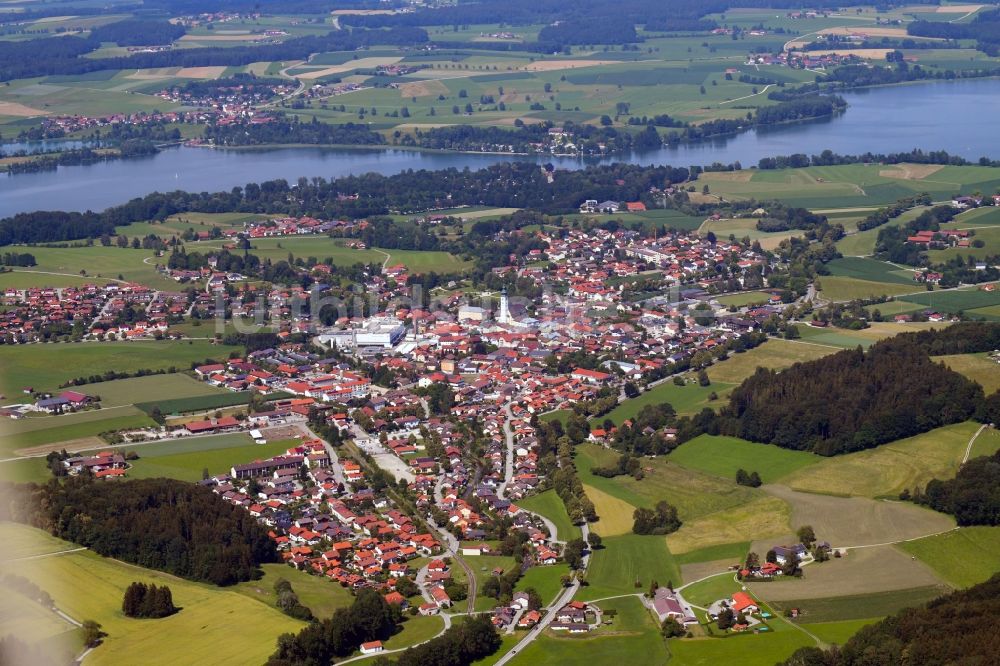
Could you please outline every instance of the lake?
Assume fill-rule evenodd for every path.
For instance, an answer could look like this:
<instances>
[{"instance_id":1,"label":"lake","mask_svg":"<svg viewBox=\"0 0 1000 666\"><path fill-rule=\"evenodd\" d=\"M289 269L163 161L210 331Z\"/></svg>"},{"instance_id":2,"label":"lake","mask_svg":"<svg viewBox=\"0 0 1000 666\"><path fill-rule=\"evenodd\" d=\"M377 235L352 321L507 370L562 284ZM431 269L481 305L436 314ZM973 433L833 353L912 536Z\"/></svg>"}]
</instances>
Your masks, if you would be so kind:
<instances>
[{"instance_id":1,"label":"lake","mask_svg":"<svg viewBox=\"0 0 1000 666\"><path fill-rule=\"evenodd\" d=\"M579 168L589 164L621 162L683 166L739 162L745 167L755 165L763 157L796 153L817 154L826 149L842 154L902 152L913 149L942 150L973 160L983 156L1000 159L1000 136L995 119L1000 116L1000 79L984 79L917 84L857 91L842 95L850 103L847 112L834 118L754 130L732 137L601 160L544 156L521 157L492 155L435 153L392 149L378 150L310 147L249 150L222 150L180 146L146 158L58 168L47 172L0 177L0 217L35 210L100 210L155 191L222 191L251 182L317 176L327 178L370 172L392 174L408 169L480 168L499 162L519 159L553 163L560 168Z\"/></svg>"}]
</instances>

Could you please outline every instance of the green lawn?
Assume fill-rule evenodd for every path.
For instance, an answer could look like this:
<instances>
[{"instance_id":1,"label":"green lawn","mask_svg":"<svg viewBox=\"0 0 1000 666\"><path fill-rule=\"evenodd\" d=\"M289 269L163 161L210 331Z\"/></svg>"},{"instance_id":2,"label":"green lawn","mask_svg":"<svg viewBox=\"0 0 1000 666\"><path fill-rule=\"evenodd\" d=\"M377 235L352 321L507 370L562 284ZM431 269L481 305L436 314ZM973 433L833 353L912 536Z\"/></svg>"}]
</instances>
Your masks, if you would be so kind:
<instances>
[{"instance_id":1,"label":"green lawn","mask_svg":"<svg viewBox=\"0 0 1000 666\"><path fill-rule=\"evenodd\" d=\"M285 579L291 583L294 591L302 603L312 611L314 615L320 618L329 618L336 609L349 606L354 600L352 593L338 583L291 567L285 564L262 564L263 576L258 580L239 583L232 589L246 596L273 606L277 598L273 588L276 580Z\"/></svg>"},{"instance_id":2,"label":"green lawn","mask_svg":"<svg viewBox=\"0 0 1000 666\"><path fill-rule=\"evenodd\" d=\"M760 291L751 291L723 295L716 297L717 302L725 306L731 306L742 307L750 305L763 304L767 303L771 296L769 293Z\"/></svg>"},{"instance_id":3,"label":"green lawn","mask_svg":"<svg viewBox=\"0 0 1000 666\"><path fill-rule=\"evenodd\" d=\"M974 443L970 455L970 459L976 457L991 455L1000 449L1000 431L995 428L989 428L980 433Z\"/></svg>"},{"instance_id":4,"label":"green lawn","mask_svg":"<svg viewBox=\"0 0 1000 666\"><path fill-rule=\"evenodd\" d=\"M302 258L315 257L319 260L332 259L333 265L351 265L357 263L374 263L381 264L386 261L386 254L390 255L386 266L402 264L415 273L423 273L433 271L440 273L460 272L472 265L446 252L436 251L398 250L381 250L377 248L362 250L345 247L342 239L333 239L325 237L294 237L292 238L258 239L253 241L251 253L263 258L269 258L275 261L286 258L289 253ZM205 241L204 246L221 246L221 241ZM193 248L202 244L192 244Z\"/></svg>"},{"instance_id":5,"label":"green lawn","mask_svg":"<svg viewBox=\"0 0 1000 666\"><path fill-rule=\"evenodd\" d=\"M225 360L231 351L242 351L239 347L216 345L204 340L187 341L147 341L38 344L0 347L0 365L4 370L0 377L0 393L15 401L24 387L52 391L57 390L60 384L77 377L103 373L110 370L121 372L134 372L141 369L159 370L174 367L180 370L187 370L193 362L201 363L207 359ZM89 390L84 386L79 389L85 393Z\"/></svg>"},{"instance_id":6,"label":"green lawn","mask_svg":"<svg viewBox=\"0 0 1000 666\"><path fill-rule=\"evenodd\" d=\"M188 375L179 373L152 375L84 385L80 390L89 394L100 396L102 407L136 404L142 402L217 395L232 395L231 391L199 381Z\"/></svg>"},{"instance_id":7,"label":"green lawn","mask_svg":"<svg viewBox=\"0 0 1000 666\"><path fill-rule=\"evenodd\" d=\"M797 470L819 462L819 457L809 453L790 450L768 445L748 442L734 437L702 435L680 446L670 454L669 460L685 467L734 480L737 470L757 471L765 483L771 483L779 480Z\"/></svg>"},{"instance_id":8,"label":"green lawn","mask_svg":"<svg viewBox=\"0 0 1000 666\"><path fill-rule=\"evenodd\" d=\"M30 270L16 269L10 272L0 273L0 289L14 288L15 289L76 287L91 284L105 284L109 280L100 278L84 277L77 275L53 275Z\"/></svg>"},{"instance_id":9,"label":"green lawn","mask_svg":"<svg viewBox=\"0 0 1000 666\"><path fill-rule=\"evenodd\" d=\"M8 453L16 449L73 441L84 446L101 446L101 441L95 437L103 432L130 428L147 427L155 425L151 418L143 412L131 406L88 411L62 415L32 417L16 421L4 420L0 425L0 451Z\"/></svg>"},{"instance_id":10,"label":"green lawn","mask_svg":"<svg viewBox=\"0 0 1000 666\"><path fill-rule=\"evenodd\" d=\"M692 604L706 608L718 599L731 598L733 593L741 590L742 586L739 582L735 581L733 573L729 572L700 581L684 588L682 592L684 598Z\"/></svg>"},{"instance_id":11,"label":"green lawn","mask_svg":"<svg viewBox=\"0 0 1000 666\"><path fill-rule=\"evenodd\" d=\"M951 369L980 384L984 389L985 394L989 395L1000 390L1000 363L988 357L987 353L963 354L933 357L933 360L944 363Z\"/></svg>"},{"instance_id":12,"label":"green lawn","mask_svg":"<svg viewBox=\"0 0 1000 666\"><path fill-rule=\"evenodd\" d=\"M513 557L507 556L474 556L464 558L471 568L478 582L479 595L475 601L475 607L477 611L484 611L492 609L498 605L498 600L492 597L488 597L482 594L484 582L494 576L493 569L498 568L506 572L516 565Z\"/></svg>"},{"instance_id":13,"label":"green lawn","mask_svg":"<svg viewBox=\"0 0 1000 666\"><path fill-rule=\"evenodd\" d=\"M818 637L825 642L832 644L842 645L863 627L877 622L881 618L869 618L863 619L804 624L804 628Z\"/></svg>"},{"instance_id":14,"label":"green lawn","mask_svg":"<svg viewBox=\"0 0 1000 666\"><path fill-rule=\"evenodd\" d=\"M183 644L184 660L188 663L209 663L239 665L262 662L273 652L277 637L283 633L298 631L304 624L286 616L266 602L253 603L237 591L188 581L102 557L86 550L60 556L0 564L0 571L21 575L35 582L52 596L59 607L75 618L97 620L108 634L103 644L87 657L88 664L162 664L164 654L177 654L178 645ZM130 582L137 581L170 585L175 604L183 610L173 616L156 620L130 619L121 614L122 594ZM27 527L15 526L14 530L42 533Z\"/></svg>"},{"instance_id":15,"label":"green lawn","mask_svg":"<svg viewBox=\"0 0 1000 666\"><path fill-rule=\"evenodd\" d=\"M680 569L667 547L664 536L626 534L603 539L603 546L592 554L586 578L588 585L580 590L578 598L586 600L646 591L654 579L661 585L679 585L681 580ZM637 580L641 586L636 587Z\"/></svg>"},{"instance_id":16,"label":"green lawn","mask_svg":"<svg viewBox=\"0 0 1000 666\"><path fill-rule=\"evenodd\" d=\"M143 478L164 477L194 482L200 480L205 469L211 474L227 473L232 466L264 459L284 453L288 448L297 444L298 440L288 440L260 445L252 443L230 448L212 448L204 450L172 454L151 454L143 447L136 447L141 459L133 462L128 474L129 478ZM250 439L244 434L245 440Z\"/></svg>"},{"instance_id":17,"label":"green lawn","mask_svg":"<svg viewBox=\"0 0 1000 666\"><path fill-rule=\"evenodd\" d=\"M643 458L644 478L639 480L627 475L607 478L592 474L591 469L596 466L608 466L616 462L620 454L591 444L585 444L577 447L576 463L582 483L637 507L651 507L661 500L666 500L677 507L683 521L745 504L758 496L759 491L737 485L733 481L685 468L670 461L669 457Z\"/></svg>"},{"instance_id":18,"label":"green lawn","mask_svg":"<svg viewBox=\"0 0 1000 666\"><path fill-rule=\"evenodd\" d=\"M964 588L984 581L1000 570L1000 527L965 527L959 530L900 544L899 548L921 560L947 581L957 587Z\"/></svg>"},{"instance_id":19,"label":"green lawn","mask_svg":"<svg viewBox=\"0 0 1000 666\"><path fill-rule=\"evenodd\" d=\"M871 449L823 459L812 465L798 469L782 481L797 490L835 495L847 494L869 497L893 497L906 488L924 487L931 478L952 478L956 472L969 441L981 424L967 422L947 426Z\"/></svg>"},{"instance_id":20,"label":"green lawn","mask_svg":"<svg viewBox=\"0 0 1000 666\"><path fill-rule=\"evenodd\" d=\"M572 524L562 501L553 489L515 502L518 506L532 512L537 513L551 520L555 525L558 532L558 540L567 541L580 536L580 528Z\"/></svg>"},{"instance_id":21,"label":"green lawn","mask_svg":"<svg viewBox=\"0 0 1000 666\"><path fill-rule=\"evenodd\" d=\"M742 561L750 549L750 541L725 544L703 548L685 553L676 555L675 559L679 565L726 560L730 560L734 563Z\"/></svg>"},{"instance_id":22,"label":"green lawn","mask_svg":"<svg viewBox=\"0 0 1000 666\"><path fill-rule=\"evenodd\" d=\"M717 362L706 370L713 385L718 386L724 384L738 384L754 373L758 367L780 370L799 362L813 360L839 351L838 349L795 341L772 339L744 353L733 353L726 360Z\"/></svg>"},{"instance_id":23,"label":"green lawn","mask_svg":"<svg viewBox=\"0 0 1000 666\"><path fill-rule=\"evenodd\" d=\"M815 645L813 641L804 633L792 630L766 633L757 635L752 634L694 639L672 639L667 643L671 658L670 663L675 663L680 666L714 666L727 663L737 663L755 666L770 666L786 659L799 648Z\"/></svg>"},{"instance_id":24,"label":"green lawn","mask_svg":"<svg viewBox=\"0 0 1000 666\"><path fill-rule=\"evenodd\" d=\"M671 381L667 381L633 398L625 400L609 413L593 421L599 424L608 419L617 424L635 417L644 406L668 403L681 415L698 413L706 406L719 406L724 400L712 401L708 397L713 393L720 395L728 389L732 388L733 384L715 383L705 388L693 382L680 387Z\"/></svg>"},{"instance_id":25,"label":"green lawn","mask_svg":"<svg viewBox=\"0 0 1000 666\"><path fill-rule=\"evenodd\" d=\"M918 290L919 286L914 284L909 285L893 282L879 282L843 276L823 276L818 279L819 287L822 297L829 300L840 302L884 296L895 296L912 293Z\"/></svg>"},{"instance_id":26,"label":"green lawn","mask_svg":"<svg viewBox=\"0 0 1000 666\"><path fill-rule=\"evenodd\" d=\"M150 250L95 245L88 247L62 247L32 246L29 251L36 257L37 263L32 270L66 274L79 277L121 279L146 285L150 287L171 290L179 288L176 282L161 275L155 270L155 261L151 259L148 264L143 261L154 256Z\"/></svg>"},{"instance_id":27,"label":"green lawn","mask_svg":"<svg viewBox=\"0 0 1000 666\"><path fill-rule=\"evenodd\" d=\"M555 565L551 566L537 566L529 568L515 586L517 590L522 591L532 588L537 591L545 605L552 602L563 588L561 578L570 572L566 565Z\"/></svg>"},{"instance_id":28,"label":"green lawn","mask_svg":"<svg viewBox=\"0 0 1000 666\"><path fill-rule=\"evenodd\" d=\"M602 610L614 609L617 613L610 626L603 626L590 634L573 636L547 631L522 651L512 662L516 665L551 664L557 666L577 664L583 666L614 663L631 664L663 664L667 659L667 651L653 618L636 597L606 601L600 604Z\"/></svg>"}]
</instances>

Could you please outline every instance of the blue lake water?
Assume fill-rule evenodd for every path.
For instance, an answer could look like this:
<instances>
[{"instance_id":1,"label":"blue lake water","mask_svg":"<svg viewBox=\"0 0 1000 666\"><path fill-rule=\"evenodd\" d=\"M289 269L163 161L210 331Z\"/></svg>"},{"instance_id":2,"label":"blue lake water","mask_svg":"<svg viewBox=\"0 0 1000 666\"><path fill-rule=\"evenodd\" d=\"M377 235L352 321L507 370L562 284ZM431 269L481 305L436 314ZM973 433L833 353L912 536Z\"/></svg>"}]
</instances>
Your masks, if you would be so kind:
<instances>
[{"instance_id":1,"label":"blue lake water","mask_svg":"<svg viewBox=\"0 0 1000 666\"><path fill-rule=\"evenodd\" d=\"M157 190L220 191L251 182L319 176L327 178L370 172L392 174L408 169L478 168L518 158L553 163L562 168L577 168L602 161L542 156L523 158L492 155L432 153L394 149L375 150L308 147L253 150L219 150L181 146L167 149L147 158L59 168L55 171L0 177L0 217L35 210L99 210ZM926 83L857 91L843 95L850 105L846 112L834 118L751 131L732 137L604 160L682 166L739 162L745 167L754 166L763 157L798 153L817 154L826 149L842 154L901 152L913 149L942 150L973 160L983 156L1000 159L1000 79Z\"/></svg>"}]
</instances>

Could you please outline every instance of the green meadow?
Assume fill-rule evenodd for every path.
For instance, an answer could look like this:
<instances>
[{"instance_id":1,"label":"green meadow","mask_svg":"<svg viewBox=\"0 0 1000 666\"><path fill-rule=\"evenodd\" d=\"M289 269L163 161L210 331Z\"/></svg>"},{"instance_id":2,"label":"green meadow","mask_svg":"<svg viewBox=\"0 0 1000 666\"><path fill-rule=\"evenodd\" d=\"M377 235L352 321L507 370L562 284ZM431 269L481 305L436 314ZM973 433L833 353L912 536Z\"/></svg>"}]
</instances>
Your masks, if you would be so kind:
<instances>
[{"instance_id":1,"label":"green meadow","mask_svg":"<svg viewBox=\"0 0 1000 666\"><path fill-rule=\"evenodd\" d=\"M188 370L192 363L201 363L208 359L222 360L241 348L216 344L205 339L179 342L157 341L55 343L0 347L0 366L5 369L0 378L0 392L13 400L26 386L37 390L56 391L59 385L77 377L103 373L110 370L121 372L135 372L141 369L166 370L173 367L179 370ZM84 392L90 390L82 386Z\"/></svg>"},{"instance_id":2,"label":"green meadow","mask_svg":"<svg viewBox=\"0 0 1000 666\"><path fill-rule=\"evenodd\" d=\"M737 470L757 471L765 483L773 483L802 468L807 467L820 461L819 457L809 453L784 449L774 446L749 442L733 437L702 435L676 448L669 456L669 460L685 467L723 477L730 480L735 478Z\"/></svg>"}]
</instances>

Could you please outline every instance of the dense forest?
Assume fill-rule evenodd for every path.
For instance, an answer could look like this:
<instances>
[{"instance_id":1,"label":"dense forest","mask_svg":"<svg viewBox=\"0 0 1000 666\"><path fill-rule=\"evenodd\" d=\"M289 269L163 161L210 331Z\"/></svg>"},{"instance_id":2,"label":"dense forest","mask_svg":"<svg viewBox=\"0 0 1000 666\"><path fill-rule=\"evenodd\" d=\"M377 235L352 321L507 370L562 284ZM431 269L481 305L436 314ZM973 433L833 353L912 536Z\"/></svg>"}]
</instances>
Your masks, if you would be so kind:
<instances>
[{"instance_id":1,"label":"dense forest","mask_svg":"<svg viewBox=\"0 0 1000 666\"><path fill-rule=\"evenodd\" d=\"M892 666L903 664L910 666L926 666L950 664L984 665L995 664L1000 653L1000 633L996 629L996 619L1000 614L1000 573L986 582L937 599L917 608L908 608L873 625L864 627L842 646L824 650L814 647L800 648L782 666Z\"/></svg>"},{"instance_id":2,"label":"dense forest","mask_svg":"<svg viewBox=\"0 0 1000 666\"><path fill-rule=\"evenodd\" d=\"M1000 324L959 325L946 336L904 334L875 344L867 353L859 349L847 350L810 362L797 364L779 373L761 367L733 392L728 406L723 412L723 430L752 441L770 443L786 448L811 451L821 455L833 455L869 448L973 417L983 406L983 392L979 385L933 361L928 356L929 348L956 348L974 346L958 344L954 337L965 331L975 335L988 327L980 342L995 341Z\"/></svg>"},{"instance_id":3,"label":"dense forest","mask_svg":"<svg viewBox=\"0 0 1000 666\"><path fill-rule=\"evenodd\" d=\"M960 526L980 525L1000 525L1000 450L991 455L974 458L962 466L955 478L946 480L935 479L930 481L922 493L914 493L913 500L941 512L953 515Z\"/></svg>"},{"instance_id":4,"label":"dense forest","mask_svg":"<svg viewBox=\"0 0 1000 666\"><path fill-rule=\"evenodd\" d=\"M243 146L269 144L353 145L380 145L386 141L382 135L369 129L367 125L350 123L336 125L320 122L315 118L310 122L300 122L297 116L290 119L283 118L267 123L255 123L247 122L222 125L211 125L205 129L205 138L223 146Z\"/></svg>"},{"instance_id":5,"label":"dense forest","mask_svg":"<svg viewBox=\"0 0 1000 666\"><path fill-rule=\"evenodd\" d=\"M165 479L133 480L104 484L84 477L74 477L61 482L54 480L45 485L30 484L18 487L14 504L1 508L0 518L29 524L47 531L60 538L83 545L100 554L194 580L228 585L254 578L261 563L277 561L276 551L265 530L246 511L230 505L206 488L183 482Z\"/></svg>"}]
</instances>

